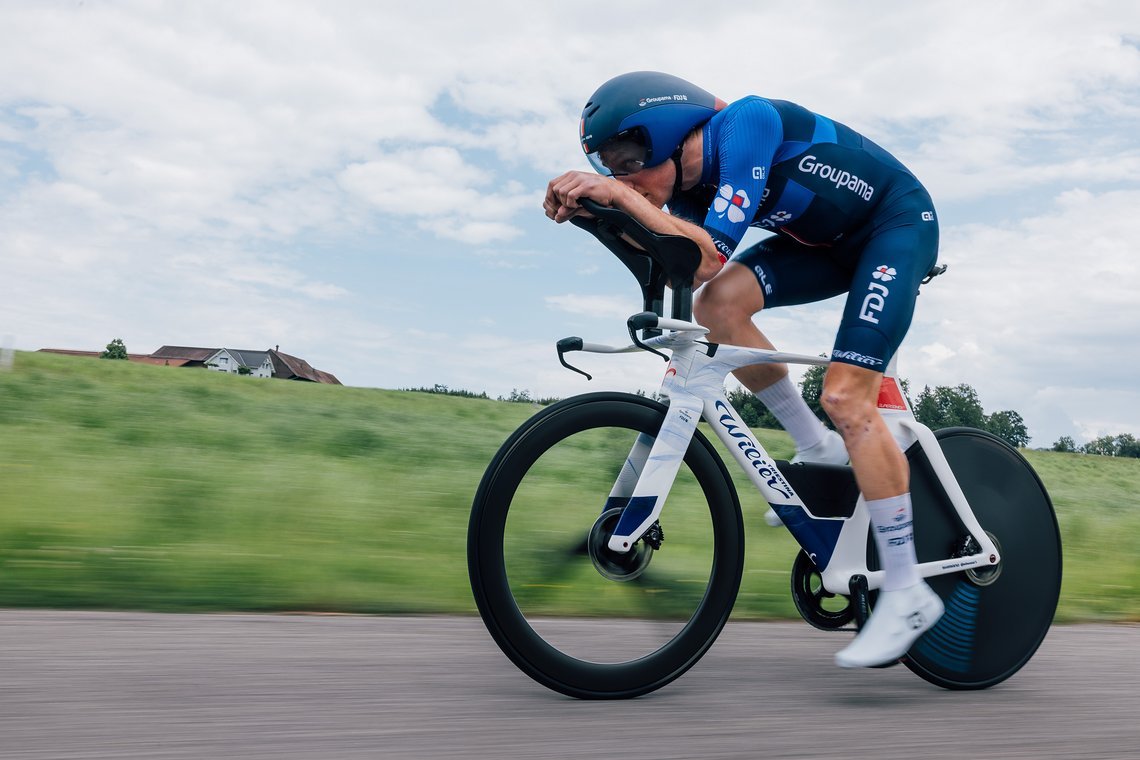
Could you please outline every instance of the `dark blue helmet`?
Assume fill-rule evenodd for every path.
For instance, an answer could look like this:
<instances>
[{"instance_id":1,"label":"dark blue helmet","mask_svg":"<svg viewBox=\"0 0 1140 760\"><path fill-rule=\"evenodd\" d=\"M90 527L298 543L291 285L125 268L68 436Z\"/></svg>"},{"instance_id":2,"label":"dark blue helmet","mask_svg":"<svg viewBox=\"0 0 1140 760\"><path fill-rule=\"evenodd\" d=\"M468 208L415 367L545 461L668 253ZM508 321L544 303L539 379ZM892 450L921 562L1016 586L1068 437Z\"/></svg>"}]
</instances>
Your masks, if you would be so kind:
<instances>
[{"instance_id":1,"label":"dark blue helmet","mask_svg":"<svg viewBox=\"0 0 1140 760\"><path fill-rule=\"evenodd\" d=\"M678 149L689 132L712 117L717 111L717 98L710 93L680 78L664 73L643 71L619 75L603 84L591 97L583 110L580 135L583 149L591 163L600 174L621 176L655 166L669 159Z\"/></svg>"}]
</instances>

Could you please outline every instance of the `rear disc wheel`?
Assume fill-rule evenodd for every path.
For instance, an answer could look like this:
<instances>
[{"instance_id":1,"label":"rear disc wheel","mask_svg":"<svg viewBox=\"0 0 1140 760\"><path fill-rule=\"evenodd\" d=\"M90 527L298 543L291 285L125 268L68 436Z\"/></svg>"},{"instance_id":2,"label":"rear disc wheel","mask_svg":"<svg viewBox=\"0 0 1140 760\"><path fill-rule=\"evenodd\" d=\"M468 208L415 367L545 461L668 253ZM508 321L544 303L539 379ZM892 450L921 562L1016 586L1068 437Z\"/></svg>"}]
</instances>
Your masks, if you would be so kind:
<instances>
[{"instance_id":1,"label":"rear disc wheel","mask_svg":"<svg viewBox=\"0 0 1140 760\"><path fill-rule=\"evenodd\" d=\"M1001 564L926 579L945 604L945 613L938 623L917 641L903 660L907 667L928 681L949 689L980 689L995 685L1017 672L1031 658L1048 632L1058 603L1062 573L1062 552L1060 535L1052 503L1040 479L1022 455L999 438L975 429L953 428L936 431L938 441L983 530L1000 546ZM909 451L917 555L920 563L950 556L968 535L918 446Z\"/></svg>"}]
</instances>

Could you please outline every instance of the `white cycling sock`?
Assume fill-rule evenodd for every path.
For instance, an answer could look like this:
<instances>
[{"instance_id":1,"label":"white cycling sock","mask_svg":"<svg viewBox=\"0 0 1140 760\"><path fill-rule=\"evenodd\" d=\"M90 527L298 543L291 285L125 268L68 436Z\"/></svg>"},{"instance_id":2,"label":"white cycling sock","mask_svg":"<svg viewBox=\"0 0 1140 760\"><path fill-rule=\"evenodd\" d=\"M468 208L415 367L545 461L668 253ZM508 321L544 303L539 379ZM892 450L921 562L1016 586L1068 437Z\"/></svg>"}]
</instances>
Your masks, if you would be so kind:
<instances>
[{"instance_id":1,"label":"white cycling sock","mask_svg":"<svg viewBox=\"0 0 1140 760\"><path fill-rule=\"evenodd\" d=\"M866 502L869 512L881 567L885 572L882 590L889 591L907 588L920 582L922 578L918 574L913 532L911 499L909 492L898 496Z\"/></svg>"},{"instance_id":2,"label":"white cycling sock","mask_svg":"<svg viewBox=\"0 0 1140 760\"><path fill-rule=\"evenodd\" d=\"M798 451L803 451L821 442L827 429L811 410L790 378L786 375L774 384L753 393L757 399L768 408L795 442Z\"/></svg>"}]
</instances>

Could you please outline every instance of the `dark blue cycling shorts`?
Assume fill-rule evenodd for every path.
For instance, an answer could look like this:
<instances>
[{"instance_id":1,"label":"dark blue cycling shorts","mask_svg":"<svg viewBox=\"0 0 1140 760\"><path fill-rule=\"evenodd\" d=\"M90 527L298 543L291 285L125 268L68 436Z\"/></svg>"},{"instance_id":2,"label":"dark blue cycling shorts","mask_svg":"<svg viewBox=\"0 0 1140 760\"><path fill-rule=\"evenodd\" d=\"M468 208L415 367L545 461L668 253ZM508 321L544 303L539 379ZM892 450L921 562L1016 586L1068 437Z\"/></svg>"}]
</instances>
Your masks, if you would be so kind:
<instances>
[{"instance_id":1,"label":"dark blue cycling shorts","mask_svg":"<svg viewBox=\"0 0 1140 760\"><path fill-rule=\"evenodd\" d=\"M764 294L764 308L771 308L819 301L847 292L848 296L831 357L833 361L884 371L910 327L920 283L937 262L938 224L929 194L918 184L909 192L887 199L865 226L834 246L809 246L783 235L775 235L733 256L732 261L752 269Z\"/></svg>"}]
</instances>

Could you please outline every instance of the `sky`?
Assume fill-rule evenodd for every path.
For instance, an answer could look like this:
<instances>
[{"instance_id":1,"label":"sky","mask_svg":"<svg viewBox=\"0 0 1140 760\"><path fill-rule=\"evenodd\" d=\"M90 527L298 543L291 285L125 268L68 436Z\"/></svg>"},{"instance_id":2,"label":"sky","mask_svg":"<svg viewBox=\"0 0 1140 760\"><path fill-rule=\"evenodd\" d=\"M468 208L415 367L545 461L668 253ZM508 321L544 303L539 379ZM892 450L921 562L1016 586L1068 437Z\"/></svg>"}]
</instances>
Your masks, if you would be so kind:
<instances>
[{"instance_id":1,"label":"sky","mask_svg":"<svg viewBox=\"0 0 1140 760\"><path fill-rule=\"evenodd\" d=\"M166 344L263 350L276 346L358 387L405 388L437 385L504 396L517 388L542 398L605 389L654 391L665 365L652 355L576 357L593 382L559 367L553 344L571 334L596 342L626 343L624 320L642 307L635 281L607 251L579 229L547 221L540 204L549 179L569 169L589 169L576 140L581 107L600 82L627 70L674 72L729 101L752 94L795 101L862 132L900 158L929 189L938 208L947 274L924 289L898 367L913 389L965 383L975 388L987 413L1010 409L1022 414L1036 447L1140 430L1140 4L1122 1L922 2L671 3L399 2L68 2L0 0L0 339L6 347L100 350L114 337L139 354ZM783 350L828 353L843 304L831 301L762 313L754 320Z\"/></svg>"}]
</instances>

